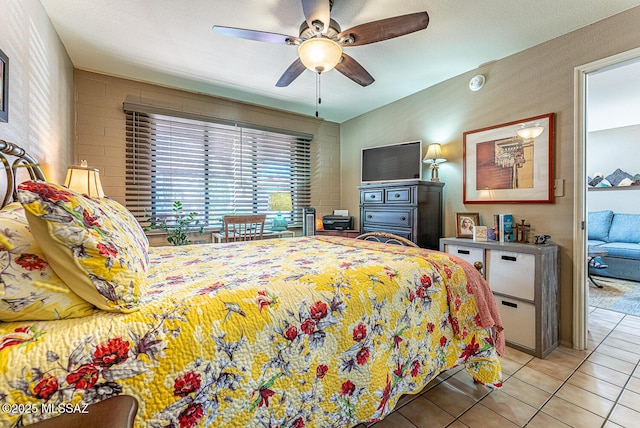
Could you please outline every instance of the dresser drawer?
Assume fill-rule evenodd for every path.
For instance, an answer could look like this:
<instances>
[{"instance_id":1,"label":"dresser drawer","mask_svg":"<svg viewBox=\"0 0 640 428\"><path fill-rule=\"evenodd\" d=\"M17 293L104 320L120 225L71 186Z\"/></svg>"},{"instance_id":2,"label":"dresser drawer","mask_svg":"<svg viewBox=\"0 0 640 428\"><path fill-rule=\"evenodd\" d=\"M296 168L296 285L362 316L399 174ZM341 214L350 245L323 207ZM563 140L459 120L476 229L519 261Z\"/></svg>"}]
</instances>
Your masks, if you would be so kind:
<instances>
[{"instance_id":1,"label":"dresser drawer","mask_svg":"<svg viewBox=\"0 0 640 428\"><path fill-rule=\"evenodd\" d=\"M465 260L473 265L476 262L480 262L485 263L484 256L484 250L481 248L461 246L462 245L445 245L445 252L459 257ZM481 271L484 276L484 267Z\"/></svg>"},{"instance_id":2,"label":"dresser drawer","mask_svg":"<svg viewBox=\"0 0 640 428\"><path fill-rule=\"evenodd\" d=\"M384 189L372 189L370 190L366 190L361 192L361 203L366 203L368 204L375 203L384 204Z\"/></svg>"},{"instance_id":3,"label":"dresser drawer","mask_svg":"<svg viewBox=\"0 0 640 428\"><path fill-rule=\"evenodd\" d=\"M390 204L397 203L407 204L412 202L411 197L412 187L399 187L393 188L385 189L385 199L386 203Z\"/></svg>"},{"instance_id":4,"label":"dresser drawer","mask_svg":"<svg viewBox=\"0 0 640 428\"><path fill-rule=\"evenodd\" d=\"M376 232L384 232L393 234L402 237L411 241L415 242L415 238L412 234L411 229L403 228L395 228L387 227L383 225L365 225L363 228L363 233Z\"/></svg>"},{"instance_id":5,"label":"dresser drawer","mask_svg":"<svg viewBox=\"0 0 640 428\"><path fill-rule=\"evenodd\" d=\"M531 254L494 250L487 250L487 264L486 269L487 275L487 281L492 291L527 300L533 301L535 296L535 256Z\"/></svg>"},{"instance_id":6,"label":"dresser drawer","mask_svg":"<svg viewBox=\"0 0 640 428\"><path fill-rule=\"evenodd\" d=\"M364 218L362 220L365 225L372 223L384 224L393 227L411 227L413 214L414 209L406 209L390 210L370 208L364 208L363 211Z\"/></svg>"},{"instance_id":7,"label":"dresser drawer","mask_svg":"<svg viewBox=\"0 0 640 428\"><path fill-rule=\"evenodd\" d=\"M532 304L494 294L504 329L505 339L510 342L532 349L536 349L536 333L535 306Z\"/></svg>"}]
</instances>

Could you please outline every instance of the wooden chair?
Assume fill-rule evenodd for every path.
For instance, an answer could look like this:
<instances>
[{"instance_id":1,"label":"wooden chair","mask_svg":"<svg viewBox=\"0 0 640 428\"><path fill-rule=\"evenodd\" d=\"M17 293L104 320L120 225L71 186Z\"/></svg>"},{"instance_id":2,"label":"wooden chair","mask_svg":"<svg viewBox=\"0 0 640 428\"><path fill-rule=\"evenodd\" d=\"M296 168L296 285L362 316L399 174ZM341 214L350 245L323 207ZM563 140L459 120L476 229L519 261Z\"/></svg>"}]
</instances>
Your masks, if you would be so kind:
<instances>
[{"instance_id":1,"label":"wooden chair","mask_svg":"<svg viewBox=\"0 0 640 428\"><path fill-rule=\"evenodd\" d=\"M356 239L371 241L393 244L399 245L408 246L419 248L419 246L413 242L407 239L390 233L382 232L369 232L360 235L355 238Z\"/></svg>"},{"instance_id":2,"label":"wooden chair","mask_svg":"<svg viewBox=\"0 0 640 428\"><path fill-rule=\"evenodd\" d=\"M266 218L266 214L256 214L254 215L227 215L223 217L224 233L225 242L242 241L259 240L263 239L264 226Z\"/></svg>"}]
</instances>

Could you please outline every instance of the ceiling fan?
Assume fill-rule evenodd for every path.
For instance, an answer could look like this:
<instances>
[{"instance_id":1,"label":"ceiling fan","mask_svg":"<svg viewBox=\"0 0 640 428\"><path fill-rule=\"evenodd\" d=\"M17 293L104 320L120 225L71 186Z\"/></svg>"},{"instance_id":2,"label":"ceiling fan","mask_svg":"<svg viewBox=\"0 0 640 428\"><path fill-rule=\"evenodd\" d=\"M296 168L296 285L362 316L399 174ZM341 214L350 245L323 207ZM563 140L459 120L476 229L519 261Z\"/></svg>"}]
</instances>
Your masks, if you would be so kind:
<instances>
[{"instance_id":1,"label":"ceiling fan","mask_svg":"<svg viewBox=\"0 0 640 428\"><path fill-rule=\"evenodd\" d=\"M292 82L307 68L320 74L334 68L350 79L364 87L374 82L374 78L354 59L342 51L342 47L365 45L398 37L424 29L428 26L429 18L427 12L419 12L380 20L358 25L342 32L340 25L330 17L333 0L301 0L305 21L301 24L298 36L293 36L261 31L214 25L212 31L222 35L264 42L297 46L299 56L285 71L276 84L279 87L286 87Z\"/></svg>"}]
</instances>

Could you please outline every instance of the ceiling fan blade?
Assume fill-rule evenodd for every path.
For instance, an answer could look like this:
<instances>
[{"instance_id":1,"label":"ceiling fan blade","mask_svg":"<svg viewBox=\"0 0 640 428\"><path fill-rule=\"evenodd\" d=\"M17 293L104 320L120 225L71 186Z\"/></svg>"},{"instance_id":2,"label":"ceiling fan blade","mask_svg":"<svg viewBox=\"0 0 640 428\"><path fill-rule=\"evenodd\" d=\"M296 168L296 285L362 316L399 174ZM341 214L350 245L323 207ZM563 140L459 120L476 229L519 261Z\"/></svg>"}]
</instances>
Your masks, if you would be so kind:
<instances>
[{"instance_id":1,"label":"ceiling fan blade","mask_svg":"<svg viewBox=\"0 0 640 428\"><path fill-rule=\"evenodd\" d=\"M343 53L341 62L336 65L335 69L353 81L364 87L365 87L373 83L375 79L355 60L351 57Z\"/></svg>"},{"instance_id":2,"label":"ceiling fan blade","mask_svg":"<svg viewBox=\"0 0 640 428\"><path fill-rule=\"evenodd\" d=\"M218 26L217 25L212 28L215 33L227 36L263 42L279 44L286 44L291 45L300 43L300 39L298 37L275 33L274 33L230 27Z\"/></svg>"},{"instance_id":3,"label":"ceiling fan blade","mask_svg":"<svg viewBox=\"0 0 640 428\"><path fill-rule=\"evenodd\" d=\"M287 68L276 84L277 87L286 87L298 77L306 68L303 64L301 60L298 58Z\"/></svg>"},{"instance_id":4,"label":"ceiling fan blade","mask_svg":"<svg viewBox=\"0 0 640 428\"><path fill-rule=\"evenodd\" d=\"M409 14L375 21L359 25L343 31L337 36L339 43L345 46L359 46L386 40L408 34L427 28L429 21L429 16L427 12L419 12L417 13Z\"/></svg>"},{"instance_id":5,"label":"ceiling fan blade","mask_svg":"<svg viewBox=\"0 0 640 428\"><path fill-rule=\"evenodd\" d=\"M328 29L330 22L330 0L301 0L302 6L306 21L309 27L325 34ZM319 28L317 23L322 23Z\"/></svg>"}]
</instances>

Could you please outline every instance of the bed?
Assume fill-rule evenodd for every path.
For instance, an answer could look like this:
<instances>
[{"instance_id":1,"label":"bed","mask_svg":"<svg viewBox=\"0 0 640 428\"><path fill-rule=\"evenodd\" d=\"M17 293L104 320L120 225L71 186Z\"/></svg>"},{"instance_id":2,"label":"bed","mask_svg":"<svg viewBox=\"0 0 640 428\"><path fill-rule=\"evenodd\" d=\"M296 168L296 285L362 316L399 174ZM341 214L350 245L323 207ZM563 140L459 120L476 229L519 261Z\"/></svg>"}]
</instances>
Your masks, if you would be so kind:
<instances>
[{"instance_id":1,"label":"bed","mask_svg":"<svg viewBox=\"0 0 640 428\"><path fill-rule=\"evenodd\" d=\"M25 168L32 180L22 184L18 192L10 190L2 213L31 234L35 242L21 243L8 227L0 228L0 273L0 315L6 314L0 326L0 425L19 426L55 416L58 410L77 409L122 393L138 398L137 427L231 426L236 427L350 427L362 422L379 420L392 411L402 394L418 393L432 379L447 369L463 365L475 381L492 388L501 386L502 376L499 357L504 348L501 322L488 286L473 266L453 256L430 250L336 237L306 237L175 247L149 247L137 225L118 220L122 230L104 233L114 216L128 217L125 208L110 200L85 201L76 194L61 202L64 189L43 182L44 176L29 166ZM100 242L92 244L67 229L43 228L39 222L67 218L88 235L100 229ZM11 173L35 162L15 146L0 140L0 150L19 160L7 169ZM66 250L61 243L45 241L47 233L76 242ZM18 304L17 285L26 282L34 289ZM85 263L94 250L102 256L106 266ZM70 266L54 259L67 250L75 263ZM141 252L126 261L123 253L139 246ZM118 248L121 236L135 240ZM21 268L27 267L20 276L10 269ZM58 292L58 297L33 297Z\"/></svg>"}]
</instances>

